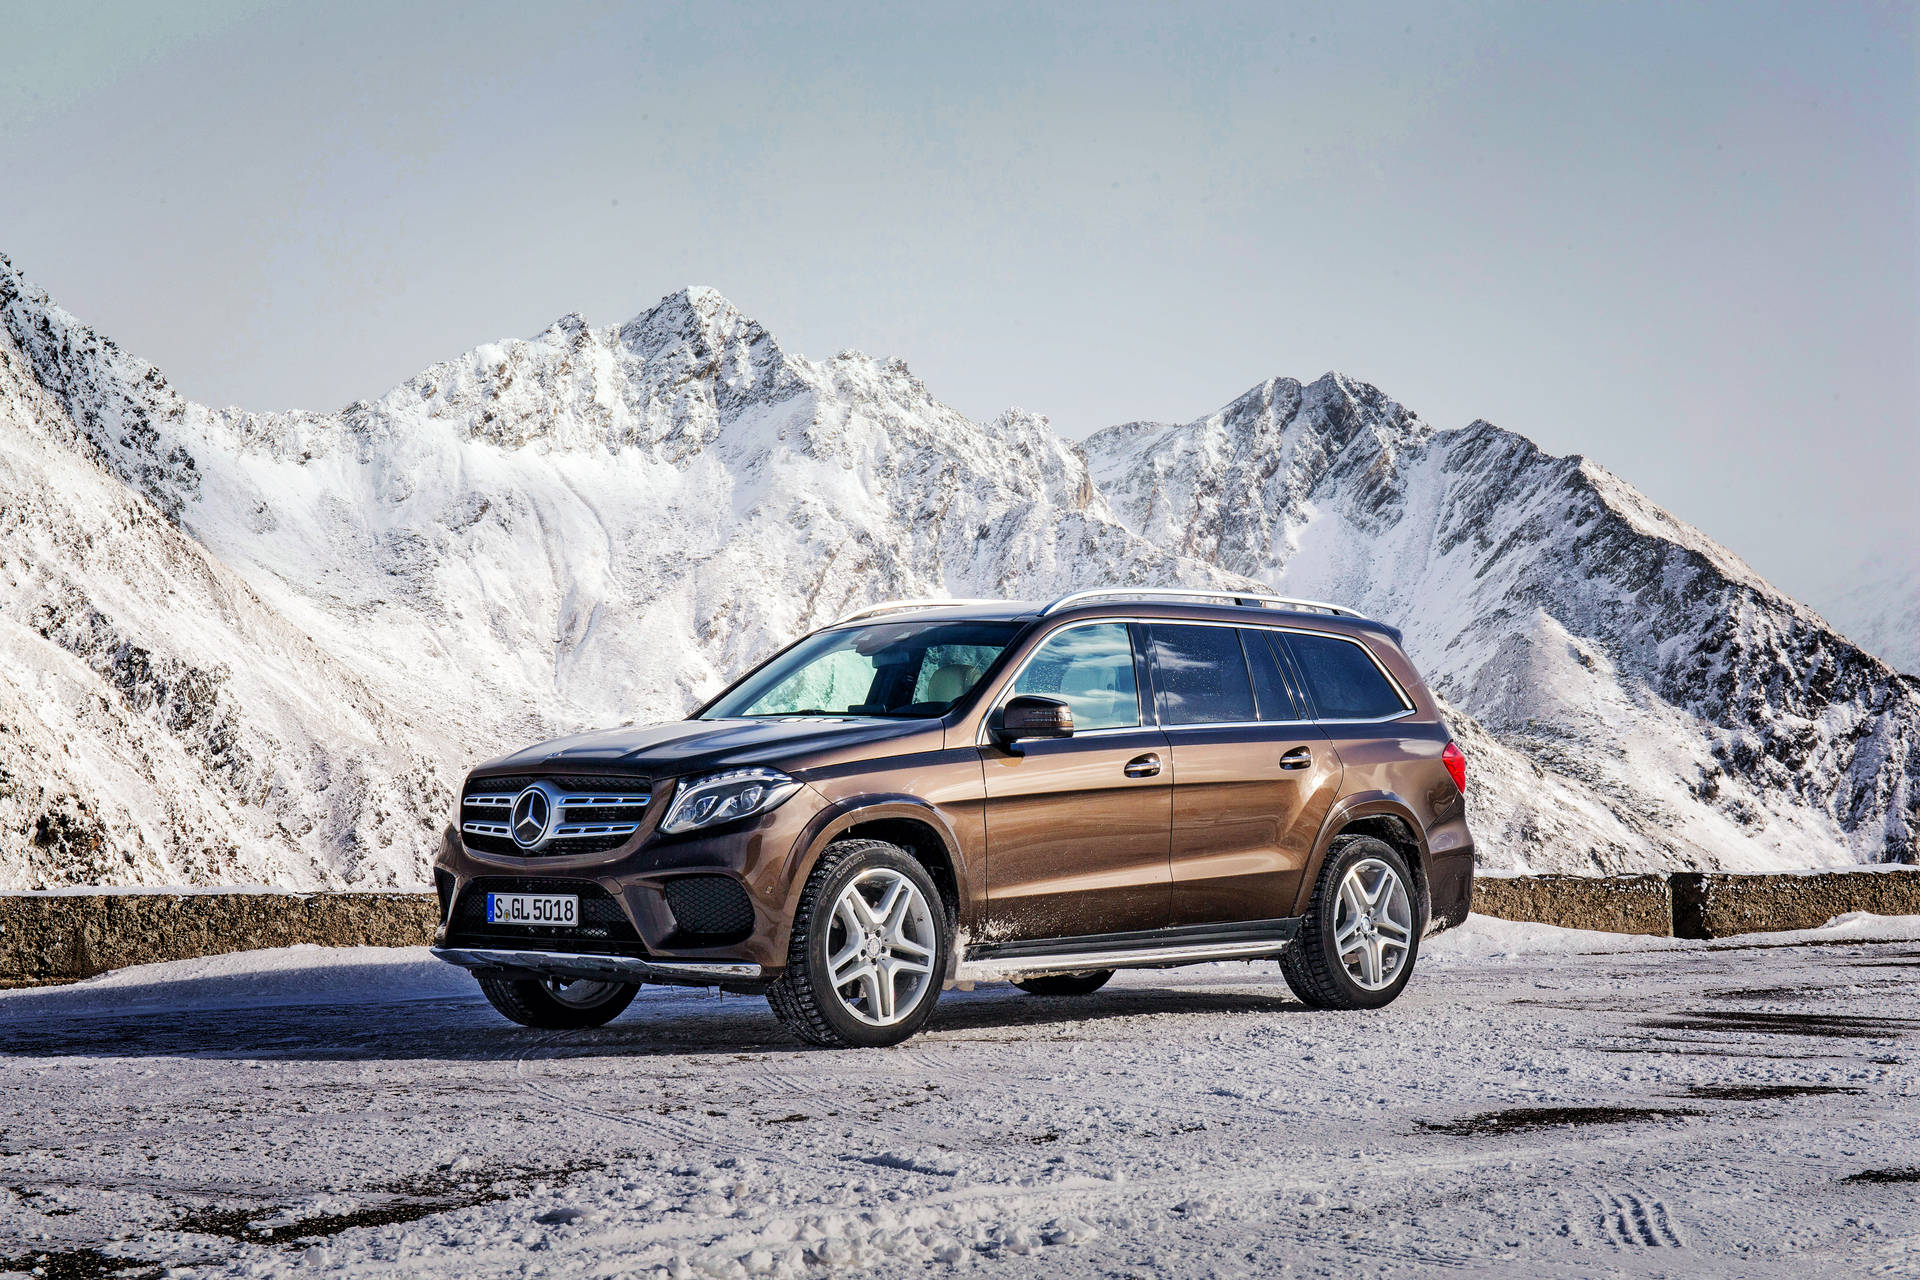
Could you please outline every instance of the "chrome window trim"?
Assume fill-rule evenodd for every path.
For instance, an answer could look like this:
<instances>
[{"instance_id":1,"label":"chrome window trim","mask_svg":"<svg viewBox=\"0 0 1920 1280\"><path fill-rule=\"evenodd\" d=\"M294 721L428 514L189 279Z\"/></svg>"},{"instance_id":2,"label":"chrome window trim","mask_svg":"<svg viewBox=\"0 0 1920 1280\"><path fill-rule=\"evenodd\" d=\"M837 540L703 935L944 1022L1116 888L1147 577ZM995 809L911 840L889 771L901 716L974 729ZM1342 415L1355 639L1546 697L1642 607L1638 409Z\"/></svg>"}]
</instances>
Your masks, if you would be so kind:
<instances>
[{"instance_id":1,"label":"chrome window trim","mask_svg":"<svg viewBox=\"0 0 1920 1280\"><path fill-rule=\"evenodd\" d=\"M983 715L975 746L991 745L986 723L1011 698L1014 686L1041 646L1054 636L1074 628L1098 625L1183 625L1225 627L1317 636L1343 641L1358 647L1386 680L1405 707L1401 712L1375 718L1342 718L1320 717L1279 721L1162 723L1150 724L1143 720L1139 725L1078 731L1072 737L1158 729L1166 733L1184 729L1267 728L1298 726L1387 724L1416 715L1419 709L1402 684L1364 641L1340 633L1303 626L1249 620L1191 619L1127 615L1077 619L1048 632L1037 641L1003 685L991 708Z\"/></svg>"},{"instance_id":2,"label":"chrome window trim","mask_svg":"<svg viewBox=\"0 0 1920 1280\"><path fill-rule=\"evenodd\" d=\"M1264 729L1294 727L1312 727L1316 722L1304 720L1280 721L1190 722L1160 726L1165 731L1236 729Z\"/></svg>"}]
</instances>

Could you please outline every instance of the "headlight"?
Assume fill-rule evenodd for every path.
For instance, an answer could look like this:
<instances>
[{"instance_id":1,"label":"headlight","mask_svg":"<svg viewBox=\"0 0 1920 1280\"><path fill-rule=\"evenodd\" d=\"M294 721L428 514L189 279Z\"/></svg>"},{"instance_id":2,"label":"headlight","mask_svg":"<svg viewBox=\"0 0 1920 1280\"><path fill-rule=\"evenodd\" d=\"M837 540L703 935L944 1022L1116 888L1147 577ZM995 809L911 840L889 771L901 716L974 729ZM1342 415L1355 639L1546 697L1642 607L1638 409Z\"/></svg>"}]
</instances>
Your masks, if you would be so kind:
<instances>
[{"instance_id":1,"label":"headlight","mask_svg":"<svg viewBox=\"0 0 1920 1280\"><path fill-rule=\"evenodd\" d=\"M694 778L681 785L660 830L668 834L677 834L736 820L774 809L800 788L801 784L785 774L771 768L744 768Z\"/></svg>"}]
</instances>

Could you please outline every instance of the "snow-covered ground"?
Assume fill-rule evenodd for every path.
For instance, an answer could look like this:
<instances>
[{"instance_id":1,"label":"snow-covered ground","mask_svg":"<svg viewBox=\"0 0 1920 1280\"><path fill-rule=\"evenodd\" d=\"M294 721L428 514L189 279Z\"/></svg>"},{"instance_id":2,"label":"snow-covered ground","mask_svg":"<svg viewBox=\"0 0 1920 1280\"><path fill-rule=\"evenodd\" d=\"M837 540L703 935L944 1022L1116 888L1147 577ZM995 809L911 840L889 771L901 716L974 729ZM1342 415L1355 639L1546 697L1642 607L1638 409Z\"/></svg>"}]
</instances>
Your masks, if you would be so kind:
<instances>
[{"instance_id":1,"label":"snow-covered ground","mask_svg":"<svg viewBox=\"0 0 1920 1280\"><path fill-rule=\"evenodd\" d=\"M1920 919L1849 918L1816 932L1694 944L1589 934L1475 919L1432 943L1407 994L1387 1011L1311 1013L1290 999L1271 964L1123 975L1094 998L1043 1001L1004 987L948 992L928 1033L889 1052L804 1050L785 1038L760 1000L654 990L597 1033L535 1033L502 1022L464 976L418 952L299 948L131 970L74 986L0 994L0 1267L86 1277L137 1265L200 1276L1420 1275L1455 1266L1503 1276L1920 1274L1920 999Z\"/></svg>"}]
</instances>

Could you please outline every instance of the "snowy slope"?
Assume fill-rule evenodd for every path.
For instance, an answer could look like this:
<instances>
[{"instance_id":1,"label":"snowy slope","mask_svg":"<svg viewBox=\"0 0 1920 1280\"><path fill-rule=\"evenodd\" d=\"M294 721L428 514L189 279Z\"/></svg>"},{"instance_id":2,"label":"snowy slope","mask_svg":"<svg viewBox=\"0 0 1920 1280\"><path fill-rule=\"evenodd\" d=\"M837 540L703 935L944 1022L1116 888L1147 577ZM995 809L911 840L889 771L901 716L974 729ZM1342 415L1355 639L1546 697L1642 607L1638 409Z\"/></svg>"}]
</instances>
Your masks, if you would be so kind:
<instances>
[{"instance_id":1,"label":"snowy slope","mask_svg":"<svg viewBox=\"0 0 1920 1280\"><path fill-rule=\"evenodd\" d=\"M1437 432L1373 388L1331 374L1308 386L1284 379L1263 384L1210 417L1179 426L1136 422L1099 433L1085 444L1096 481L1129 526L1150 538L1303 597L1342 600L1404 627L1410 651L1444 699L1466 711L1512 755L1494 761L1502 785L1482 789L1476 834L1535 869L1626 869L1706 863L1732 868L1880 859L1887 850L1913 851L1920 797L1920 683L1865 654L1718 545L1585 458L1548 456L1522 437L1485 423ZM1503 771L1516 757L1536 782Z\"/></svg>"},{"instance_id":2,"label":"snowy slope","mask_svg":"<svg viewBox=\"0 0 1920 1280\"><path fill-rule=\"evenodd\" d=\"M443 811L456 743L436 739L427 722L396 715L353 671L269 606L244 581L166 517L165 509L108 474L112 469L156 485L175 484L186 471L141 470L151 458L129 420L91 425L109 445L96 450L59 399L40 386L14 337L0 328L0 833L0 887L80 883L277 882L303 884L417 884L423 815Z\"/></svg>"},{"instance_id":3,"label":"snowy slope","mask_svg":"<svg viewBox=\"0 0 1920 1280\"><path fill-rule=\"evenodd\" d=\"M0 708L24 729L0 746L0 884L249 879L291 884L417 882L458 771L513 744L589 725L675 716L773 645L873 597L951 593L1032 598L1102 583L1247 583L1247 576L1343 597L1399 623L1459 714L1455 729L1476 760L1475 815L1492 865L1579 868L1656 865L1766 867L1867 860L1913 846L1916 694L1716 548L1598 471L1484 426L1437 434L1372 389L1336 379L1259 388L1214 425L1115 427L1084 454L1021 411L977 424L936 401L903 364L847 353L821 363L797 357L711 290L685 290L617 329L566 317L535 338L488 344L339 414L251 414L196 405L38 293L0 258L2 518L33 531L8 543ZM1688 603L1634 641L1623 583L1589 578L1547 590L1567 565L1612 555L1607 540L1668 567L1661 580ZM200 674L201 718L127 684L107 655L144 650ZM34 622L63 597L85 601L108 618L99 634ZM1781 681L1816 652L1834 668L1819 709ZM1597 760L1582 749L1597 724L1629 712L1630 743ZM84 836L41 839L44 817L67 812ZM1559 484L1592 511L1571 524L1554 504ZM1483 482L1504 467L1534 477L1510 494ZM247 763L201 759L231 739ZM1712 686L1697 699L1666 692L1687 679Z\"/></svg>"}]
</instances>

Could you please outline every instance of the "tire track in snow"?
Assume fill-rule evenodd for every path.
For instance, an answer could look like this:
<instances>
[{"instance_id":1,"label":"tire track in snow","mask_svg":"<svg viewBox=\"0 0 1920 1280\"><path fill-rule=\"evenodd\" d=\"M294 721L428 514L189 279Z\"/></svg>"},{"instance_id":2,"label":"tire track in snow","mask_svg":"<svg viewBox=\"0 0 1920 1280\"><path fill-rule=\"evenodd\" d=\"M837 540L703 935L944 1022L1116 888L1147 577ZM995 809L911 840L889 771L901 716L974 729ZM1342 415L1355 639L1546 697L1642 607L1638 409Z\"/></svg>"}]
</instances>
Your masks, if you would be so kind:
<instances>
[{"instance_id":1,"label":"tire track in snow","mask_svg":"<svg viewBox=\"0 0 1920 1280\"><path fill-rule=\"evenodd\" d=\"M1596 1194L1601 1198L1603 1232L1610 1242L1620 1247L1639 1248L1684 1248L1683 1241L1673 1227L1665 1204L1658 1199L1646 1198L1629 1188Z\"/></svg>"}]
</instances>

